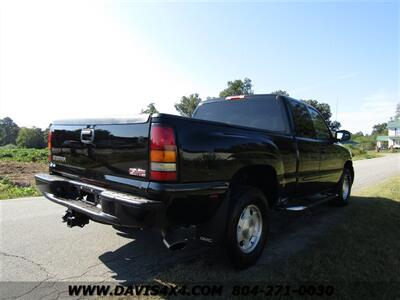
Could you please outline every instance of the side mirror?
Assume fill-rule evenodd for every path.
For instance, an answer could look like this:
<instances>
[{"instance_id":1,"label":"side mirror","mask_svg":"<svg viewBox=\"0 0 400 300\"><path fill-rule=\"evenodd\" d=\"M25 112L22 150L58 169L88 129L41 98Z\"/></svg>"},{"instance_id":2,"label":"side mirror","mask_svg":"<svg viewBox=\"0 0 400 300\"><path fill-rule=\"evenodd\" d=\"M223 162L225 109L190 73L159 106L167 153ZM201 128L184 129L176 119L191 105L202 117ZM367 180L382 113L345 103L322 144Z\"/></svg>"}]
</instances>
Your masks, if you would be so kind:
<instances>
[{"instance_id":1,"label":"side mirror","mask_svg":"<svg viewBox=\"0 0 400 300\"><path fill-rule=\"evenodd\" d=\"M336 140L341 142L348 141L351 139L351 133L349 131L345 130L340 130L335 132L335 136Z\"/></svg>"}]
</instances>

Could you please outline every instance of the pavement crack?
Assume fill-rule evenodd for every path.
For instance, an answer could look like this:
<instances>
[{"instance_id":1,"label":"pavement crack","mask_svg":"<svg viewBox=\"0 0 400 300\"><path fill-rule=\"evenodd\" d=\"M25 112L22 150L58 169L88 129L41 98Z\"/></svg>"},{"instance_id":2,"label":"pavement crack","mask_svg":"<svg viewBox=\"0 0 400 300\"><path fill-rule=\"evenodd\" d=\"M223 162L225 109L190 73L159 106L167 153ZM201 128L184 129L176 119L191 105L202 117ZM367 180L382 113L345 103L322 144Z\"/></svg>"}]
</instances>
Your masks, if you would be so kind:
<instances>
[{"instance_id":1,"label":"pavement crack","mask_svg":"<svg viewBox=\"0 0 400 300\"><path fill-rule=\"evenodd\" d=\"M41 270L46 273L46 278L50 276L50 274L44 266L43 266L39 263L33 261L23 256L19 255L12 254L1 251L0 250L0 255L2 255L7 257L11 257L23 260L34 265L35 265Z\"/></svg>"},{"instance_id":2,"label":"pavement crack","mask_svg":"<svg viewBox=\"0 0 400 300\"><path fill-rule=\"evenodd\" d=\"M20 259L36 266L43 272L46 274L46 277L42 280L37 283L34 287L27 291L19 295L11 297L5 299L17 299L27 295L31 293L39 287L45 282L49 279L51 278L50 274L44 266L21 255L17 255L4 252L5 251L0 251L0 255L13 258Z\"/></svg>"},{"instance_id":3,"label":"pavement crack","mask_svg":"<svg viewBox=\"0 0 400 300\"><path fill-rule=\"evenodd\" d=\"M88 267L84 272L79 275L69 277L61 278L60 281L64 281L74 279L78 279L82 277L88 273L93 269L103 264L104 263L100 262L98 263L97 263L93 265Z\"/></svg>"}]
</instances>

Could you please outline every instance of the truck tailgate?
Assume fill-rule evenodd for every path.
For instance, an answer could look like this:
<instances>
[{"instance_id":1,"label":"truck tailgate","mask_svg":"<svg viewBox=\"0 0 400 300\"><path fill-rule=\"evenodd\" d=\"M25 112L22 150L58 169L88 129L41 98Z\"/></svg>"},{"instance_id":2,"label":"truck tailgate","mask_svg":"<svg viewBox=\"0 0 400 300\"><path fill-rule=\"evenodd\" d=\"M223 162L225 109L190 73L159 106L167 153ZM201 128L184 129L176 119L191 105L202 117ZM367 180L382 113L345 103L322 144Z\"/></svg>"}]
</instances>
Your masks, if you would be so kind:
<instances>
[{"instance_id":1,"label":"truck tailgate","mask_svg":"<svg viewBox=\"0 0 400 300\"><path fill-rule=\"evenodd\" d=\"M98 182L115 182L125 184L127 181L123 179L129 179L146 180L148 177L148 140L150 124L148 115L143 115L139 117L128 119L95 119L69 120L55 121L51 126L51 137L52 171L61 173L67 175L78 176L82 178Z\"/></svg>"}]
</instances>

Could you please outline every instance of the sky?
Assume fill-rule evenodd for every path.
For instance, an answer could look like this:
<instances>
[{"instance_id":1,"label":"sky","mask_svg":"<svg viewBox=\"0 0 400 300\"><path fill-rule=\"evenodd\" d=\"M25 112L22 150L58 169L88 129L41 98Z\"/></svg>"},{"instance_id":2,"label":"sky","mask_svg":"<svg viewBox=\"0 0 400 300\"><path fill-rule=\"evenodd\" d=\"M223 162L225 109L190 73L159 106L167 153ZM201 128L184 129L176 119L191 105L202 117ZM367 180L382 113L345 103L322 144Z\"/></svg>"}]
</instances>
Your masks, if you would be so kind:
<instances>
[{"instance_id":1,"label":"sky","mask_svg":"<svg viewBox=\"0 0 400 300\"><path fill-rule=\"evenodd\" d=\"M293 97L299 99L313 99L330 104L334 118L342 123L342 129L370 133L373 125L388 121L395 112L396 103L400 102L400 2L342 1L233 2L100 1L0 1L0 117L10 116L19 126L47 127L51 120L63 118L131 116L139 112L153 101L160 112L177 114L174 105L182 96L197 92L204 99L208 96L217 96L229 80L248 78L252 80L254 93L266 93L280 89L285 90Z\"/></svg>"}]
</instances>

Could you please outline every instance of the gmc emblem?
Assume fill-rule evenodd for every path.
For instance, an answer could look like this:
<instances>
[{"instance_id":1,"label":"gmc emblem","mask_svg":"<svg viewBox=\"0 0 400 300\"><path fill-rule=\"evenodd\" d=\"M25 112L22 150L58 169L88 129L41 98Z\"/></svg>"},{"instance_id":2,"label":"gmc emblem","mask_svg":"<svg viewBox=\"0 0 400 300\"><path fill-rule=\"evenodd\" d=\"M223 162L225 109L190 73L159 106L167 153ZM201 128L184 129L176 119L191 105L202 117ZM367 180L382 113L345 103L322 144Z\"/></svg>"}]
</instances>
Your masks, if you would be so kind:
<instances>
[{"instance_id":1,"label":"gmc emblem","mask_svg":"<svg viewBox=\"0 0 400 300\"><path fill-rule=\"evenodd\" d=\"M146 177L146 170L139 168L129 168L129 175L142 177Z\"/></svg>"}]
</instances>

